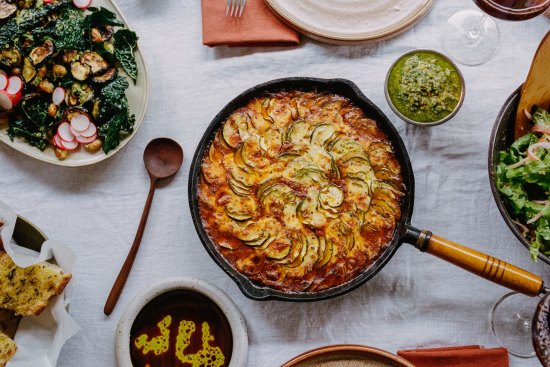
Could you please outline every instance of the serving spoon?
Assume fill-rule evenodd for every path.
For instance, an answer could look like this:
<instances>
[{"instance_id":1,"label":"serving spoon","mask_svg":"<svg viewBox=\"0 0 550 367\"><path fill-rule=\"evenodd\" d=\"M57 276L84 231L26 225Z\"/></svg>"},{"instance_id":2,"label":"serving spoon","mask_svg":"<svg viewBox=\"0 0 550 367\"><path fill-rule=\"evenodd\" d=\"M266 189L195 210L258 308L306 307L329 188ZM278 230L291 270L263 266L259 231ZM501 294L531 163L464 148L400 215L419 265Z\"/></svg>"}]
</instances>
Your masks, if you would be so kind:
<instances>
[{"instance_id":1,"label":"serving spoon","mask_svg":"<svg viewBox=\"0 0 550 367\"><path fill-rule=\"evenodd\" d=\"M141 219L133 244L113 286L104 307L104 311L105 315L110 315L116 305L130 272L139 248L146 224L154 195L157 181L172 176L178 172L182 165L184 156L181 146L176 142L167 138L158 138L151 141L147 146L144 152L143 159L150 178L150 188Z\"/></svg>"},{"instance_id":2,"label":"serving spoon","mask_svg":"<svg viewBox=\"0 0 550 367\"><path fill-rule=\"evenodd\" d=\"M520 99L516 116L516 121L514 135L514 141L527 133L530 129L531 123L524 111L530 112L533 106L537 105L547 109L550 102L550 74L549 70L550 62L550 32L548 32L541 42L536 52L529 72L526 80L522 88Z\"/></svg>"}]
</instances>

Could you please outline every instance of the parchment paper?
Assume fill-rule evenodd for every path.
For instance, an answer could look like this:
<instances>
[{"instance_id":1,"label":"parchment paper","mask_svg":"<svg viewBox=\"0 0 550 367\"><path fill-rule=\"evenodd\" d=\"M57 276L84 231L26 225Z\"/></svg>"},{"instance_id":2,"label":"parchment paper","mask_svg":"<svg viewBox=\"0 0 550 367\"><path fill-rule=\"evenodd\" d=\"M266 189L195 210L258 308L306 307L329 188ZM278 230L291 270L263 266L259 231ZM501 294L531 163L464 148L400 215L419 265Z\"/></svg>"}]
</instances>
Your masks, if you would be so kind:
<instances>
[{"instance_id":1,"label":"parchment paper","mask_svg":"<svg viewBox=\"0 0 550 367\"><path fill-rule=\"evenodd\" d=\"M68 339L77 333L81 329L67 311L70 302L72 288L70 281L63 293L52 300L49 305L39 316L23 317L19 325L15 339L18 349L13 358L8 362L7 367L51 367L56 366L58 357L62 347ZM13 233L17 216L6 203L0 200L0 220L5 223L0 228L0 235L6 251L18 266L25 267L44 261L52 259L65 271L74 275L76 258L74 254L66 245L50 240L46 241L42 246L40 254L15 244L12 240Z\"/></svg>"}]
</instances>

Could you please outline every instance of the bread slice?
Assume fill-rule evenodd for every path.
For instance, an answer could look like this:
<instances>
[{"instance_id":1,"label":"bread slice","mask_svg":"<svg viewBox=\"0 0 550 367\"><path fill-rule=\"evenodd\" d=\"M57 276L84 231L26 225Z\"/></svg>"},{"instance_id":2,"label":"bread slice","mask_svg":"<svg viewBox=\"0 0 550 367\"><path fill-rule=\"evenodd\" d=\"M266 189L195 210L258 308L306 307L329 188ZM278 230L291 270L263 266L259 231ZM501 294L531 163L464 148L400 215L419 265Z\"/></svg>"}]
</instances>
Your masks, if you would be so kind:
<instances>
[{"instance_id":1,"label":"bread slice","mask_svg":"<svg viewBox=\"0 0 550 367\"><path fill-rule=\"evenodd\" d=\"M46 308L50 299L55 296L61 293L73 275L64 272L61 268L53 264L46 262L39 263L26 268L22 268L15 265L10 257L5 253L0 253L0 308L10 309L23 316L38 315Z\"/></svg>"},{"instance_id":2,"label":"bread slice","mask_svg":"<svg viewBox=\"0 0 550 367\"><path fill-rule=\"evenodd\" d=\"M0 367L4 367L9 360L10 360L15 353L17 349L15 342L4 333L0 332Z\"/></svg>"}]
</instances>

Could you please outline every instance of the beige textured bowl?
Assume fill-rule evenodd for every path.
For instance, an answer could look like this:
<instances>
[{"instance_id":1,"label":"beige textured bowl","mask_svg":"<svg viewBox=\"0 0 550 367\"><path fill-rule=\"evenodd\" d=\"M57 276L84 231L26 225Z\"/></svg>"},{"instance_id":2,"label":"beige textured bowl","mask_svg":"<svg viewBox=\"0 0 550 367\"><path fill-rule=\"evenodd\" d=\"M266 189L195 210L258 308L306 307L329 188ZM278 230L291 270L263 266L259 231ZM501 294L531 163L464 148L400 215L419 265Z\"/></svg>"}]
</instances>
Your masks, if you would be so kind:
<instances>
[{"instance_id":1,"label":"beige textured bowl","mask_svg":"<svg viewBox=\"0 0 550 367\"><path fill-rule=\"evenodd\" d=\"M17 138L12 142L7 133L7 127L0 128L0 141L12 148L28 156L41 161L61 166L72 167L76 167L85 166L97 163L111 157L120 151L135 135L139 129L144 119L147 107L149 95L149 78L146 65L138 46L135 52L136 61L138 68L138 78L136 84L131 82L126 94L128 98L131 113L136 115L136 119L133 133L122 141L119 146L107 155L101 150L95 153L91 153L81 149L79 151L71 152L67 158L62 161L57 158L52 147L49 147L42 151L30 145L23 138ZM131 29L127 21L114 2L110 0L94 0L93 7L103 7L115 13L125 24L127 28ZM125 75L123 71L120 71L122 75Z\"/></svg>"},{"instance_id":2,"label":"beige textured bowl","mask_svg":"<svg viewBox=\"0 0 550 367\"><path fill-rule=\"evenodd\" d=\"M228 320L231 329L233 348L230 362L228 367L244 367L246 364L248 349L248 336L245 322L237 307L233 302L222 290L211 284L204 281L189 277L178 277L176 278L169 278L151 286L146 289L132 300L123 313L118 325L116 333L115 350L117 366L122 367L133 367L131 359L130 342L131 329L134 321L142 309L150 302L159 296L165 293L176 290L188 290L202 295L213 301L219 308Z\"/></svg>"},{"instance_id":3,"label":"beige textured bowl","mask_svg":"<svg viewBox=\"0 0 550 367\"><path fill-rule=\"evenodd\" d=\"M375 348L366 346L346 344L347 345L335 345L323 347L309 351L294 358L283 365L282 367L414 367L414 365L399 357L388 352Z\"/></svg>"}]
</instances>

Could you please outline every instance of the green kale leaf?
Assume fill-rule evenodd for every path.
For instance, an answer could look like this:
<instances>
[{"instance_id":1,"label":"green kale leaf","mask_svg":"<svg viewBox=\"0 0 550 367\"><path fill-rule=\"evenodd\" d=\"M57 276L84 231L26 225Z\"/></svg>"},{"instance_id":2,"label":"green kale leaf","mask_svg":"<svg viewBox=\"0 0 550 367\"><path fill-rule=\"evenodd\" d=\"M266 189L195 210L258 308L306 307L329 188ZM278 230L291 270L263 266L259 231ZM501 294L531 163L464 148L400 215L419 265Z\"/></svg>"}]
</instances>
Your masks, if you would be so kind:
<instances>
[{"instance_id":1,"label":"green kale leaf","mask_svg":"<svg viewBox=\"0 0 550 367\"><path fill-rule=\"evenodd\" d=\"M103 142L103 150L106 154L118 146L123 138L132 132L135 121L135 116L130 114L129 107L125 91L129 85L128 81L123 76L117 76L114 80L109 83L102 89L101 93L102 101L100 109L100 121L103 121L99 128L99 135Z\"/></svg>"},{"instance_id":2,"label":"green kale leaf","mask_svg":"<svg viewBox=\"0 0 550 367\"><path fill-rule=\"evenodd\" d=\"M60 17L55 23L55 25L51 31L51 37L57 50L83 50L87 48L87 44L84 33L84 27L85 18L81 10L74 8L66 8L61 11Z\"/></svg>"},{"instance_id":3,"label":"green kale leaf","mask_svg":"<svg viewBox=\"0 0 550 367\"><path fill-rule=\"evenodd\" d=\"M138 36L134 32L127 29L119 29L114 35L114 46L115 50L114 53L115 57L118 61L127 74L133 79L134 84L137 78L138 71L133 50L137 45Z\"/></svg>"},{"instance_id":4,"label":"green kale leaf","mask_svg":"<svg viewBox=\"0 0 550 367\"><path fill-rule=\"evenodd\" d=\"M49 103L47 99L43 98L33 98L24 101L21 105L21 109L27 119L20 119L10 122L8 129L8 135L12 141L17 136L25 138L29 143L31 145L43 150L49 145L49 133L52 129L55 121L48 115L47 110Z\"/></svg>"},{"instance_id":5,"label":"green kale leaf","mask_svg":"<svg viewBox=\"0 0 550 367\"><path fill-rule=\"evenodd\" d=\"M102 7L98 9L92 7L87 10L91 12L87 16L87 22L90 27L103 26L118 26L123 27L124 23L116 18L116 15L112 12Z\"/></svg>"},{"instance_id":6,"label":"green kale leaf","mask_svg":"<svg viewBox=\"0 0 550 367\"><path fill-rule=\"evenodd\" d=\"M70 4L72 0L60 0L58 1L38 8L24 9L18 12L17 16L8 20L5 24L0 27L0 48L2 48L16 37L39 26L45 16Z\"/></svg>"}]
</instances>

